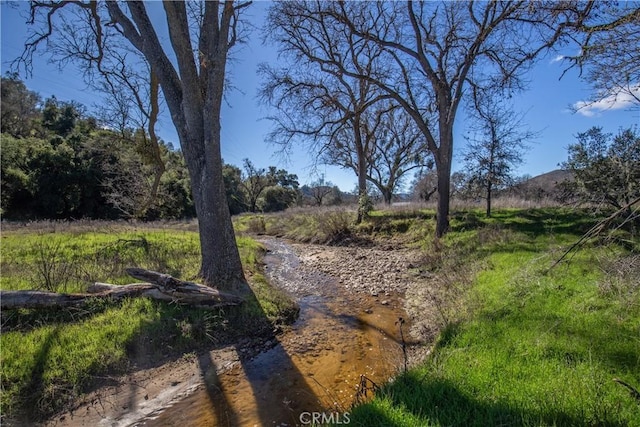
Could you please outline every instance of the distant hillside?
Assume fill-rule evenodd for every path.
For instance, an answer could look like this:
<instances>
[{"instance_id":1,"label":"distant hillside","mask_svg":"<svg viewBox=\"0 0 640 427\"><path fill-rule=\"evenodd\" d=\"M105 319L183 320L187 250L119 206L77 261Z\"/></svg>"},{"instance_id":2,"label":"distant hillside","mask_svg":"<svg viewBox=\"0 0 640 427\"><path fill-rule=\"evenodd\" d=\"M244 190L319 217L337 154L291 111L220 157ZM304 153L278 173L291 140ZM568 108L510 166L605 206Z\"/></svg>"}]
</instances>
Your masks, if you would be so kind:
<instances>
[{"instance_id":1,"label":"distant hillside","mask_svg":"<svg viewBox=\"0 0 640 427\"><path fill-rule=\"evenodd\" d=\"M567 197L566 193L560 185L562 182L573 181L573 174L569 171L559 169L533 177L514 186L507 191L509 194L524 198L526 200L539 200L549 198L558 200Z\"/></svg>"},{"instance_id":2,"label":"distant hillside","mask_svg":"<svg viewBox=\"0 0 640 427\"><path fill-rule=\"evenodd\" d=\"M570 171L558 169L531 178L519 184L521 186L528 188L538 188L543 190L546 192L551 193L557 189L558 184L564 181L573 181L573 175Z\"/></svg>"}]
</instances>

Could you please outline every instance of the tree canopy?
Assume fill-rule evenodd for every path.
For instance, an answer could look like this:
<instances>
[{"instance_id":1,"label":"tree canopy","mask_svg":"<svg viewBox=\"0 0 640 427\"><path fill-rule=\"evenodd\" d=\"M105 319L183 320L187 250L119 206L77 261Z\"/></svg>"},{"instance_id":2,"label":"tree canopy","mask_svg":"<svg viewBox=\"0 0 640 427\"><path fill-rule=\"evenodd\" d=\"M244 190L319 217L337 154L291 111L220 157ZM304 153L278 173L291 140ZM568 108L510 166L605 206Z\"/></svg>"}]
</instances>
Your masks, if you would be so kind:
<instances>
[{"instance_id":1,"label":"tree canopy","mask_svg":"<svg viewBox=\"0 0 640 427\"><path fill-rule=\"evenodd\" d=\"M615 135L603 132L601 127L593 127L588 130L577 135L575 142L568 146L568 159L562 166L573 173L576 180L568 184L581 201L612 206L618 209L624 208L640 196L640 136L637 127L622 129Z\"/></svg>"}]
</instances>

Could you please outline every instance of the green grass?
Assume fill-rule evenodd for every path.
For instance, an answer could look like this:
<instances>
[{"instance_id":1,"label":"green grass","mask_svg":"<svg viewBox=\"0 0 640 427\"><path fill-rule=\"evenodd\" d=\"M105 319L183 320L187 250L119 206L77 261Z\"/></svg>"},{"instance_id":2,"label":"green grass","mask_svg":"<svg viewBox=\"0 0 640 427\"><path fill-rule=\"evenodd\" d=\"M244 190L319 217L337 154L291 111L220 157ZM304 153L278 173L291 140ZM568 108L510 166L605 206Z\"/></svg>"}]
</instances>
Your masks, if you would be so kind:
<instances>
[{"instance_id":1,"label":"green grass","mask_svg":"<svg viewBox=\"0 0 640 427\"><path fill-rule=\"evenodd\" d=\"M196 309L140 298L124 300L120 303L96 300L82 309L18 310L3 310L0 360L2 393L0 400L2 417L25 417L29 420L43 419L62 409L94 384L96 377L122 373L141 367L155 366L190 352L207 349L246 337L272 332L274 324L290 321L297 315L297 308L288 297L268 284L261 272L261 260L264 249L257 241L245 236L238 236L237 240L243 265L255 296L240 306L214 310ZM2 289L40 289L61 292L82 292L92 280L120 284L136 281L126 276L123 268L135 266L166 272L182 279L195 279L199 266L199 244L196 232L159 225L143 225L136 227L115 223L106 223L96 227L77 226L49 227L31 226L2 232Z\"/></svg>"},{"instance_id":2,"label":"green grass","mask_svg":"<svg viewBox=\"0 0 640 427\"><path fill-rule=\"evenodd\" d=\"M159 271L183 278L192 278L196 276L199 268L199 245L197 233L193 232L163 228L117 226L113 224L108 227L96 228L91 230L70 228L59 232L55 228L31 230L4 231L2 235L2 275L0 285L1 289L38 289L63 292L82 292L91 281L109 281L118 285L132 282L123 269L133 266Z\"/></svg>"},{"instance_id":3,"label":"green grass","mask_svg":"<svg viewBox=\"0 0 640 427\"><path fill-rule=\"evenodd\" d=\"M126 300L122 305L106 308L101 312L77 322L52 322L24 331L3 332L2 337L2 405L4 415L12 414L15 410L33 405L32 410L45 414L52 410L63 406L67 400L79 394L83 386L89 383L93 375L110 371L125 371L127 360L127 346L144 327L160 320L161 312L159 306L146 299Z\"/></svg>"},{"instance_id":4,"label":"green grass","mask_svg":"<svg viewBox=\"0 0 640 427\"><path fill-rule=\"evenodd\" d=\"M457 213L452 220L452 231L438 250L445 253L443 265L432 267L436 271L456 263L477 263L470 286L458 302L466 307L443 330L431 355L425 363L387 384L372 402L353 408L352 425L380 426L589 425L640 426L640 405L625 388L612 380L618 378L640 388L640 260L614 245L587 245L568 262L548 270L565 248L594 223L595 219L587 213L557 209L535 210L503 210L487 221L476 211Z\"/></svg>"}]
</instances>

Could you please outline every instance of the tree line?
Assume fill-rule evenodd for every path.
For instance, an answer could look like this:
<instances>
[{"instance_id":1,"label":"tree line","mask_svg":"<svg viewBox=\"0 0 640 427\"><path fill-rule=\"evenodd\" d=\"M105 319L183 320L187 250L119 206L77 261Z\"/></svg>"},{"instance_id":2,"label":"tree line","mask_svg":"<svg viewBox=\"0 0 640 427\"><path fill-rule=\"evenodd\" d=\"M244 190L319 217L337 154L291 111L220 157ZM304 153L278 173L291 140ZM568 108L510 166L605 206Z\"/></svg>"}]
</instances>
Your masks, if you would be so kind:
<instances>
[{"instance_id":1,"label":"tree line","mask_svg":"<svg viewBox=\"0 0 640 427\"><path fill-rule=\"evenodd\" d=\"M32 91L15 75L8 75L1 80L1 127L2 147L1 170L1 201L2 217L6 219L129 219L133 218L146 220L192 218L196 215L188 172L182 152L170 143L159 140L159 150L162 168L157 191L153 191L156 174L156 164L149 154L150 136L142 129L113 130L107 127L97 118L88 114L83 106L76 102L62 102L53 97L44 100L36 93ZM300 187L297 175L273 166L266 169L255 167L249 159L245 159L241 167L224 163L223 172L227 201L232 215L250 211L274 212L295 205L340 203L341 192L329 182L322 180ZM154 198L147 201L153 192Z\"/></svg>"},{"instance_id":2,"label":"tree line","mask_svg":"<svg viewBox=\"0 0 640 427\"><path fill-rule=\"evenodd\" d=\"M101 120L86 114L86 109L77 102L62 102L53 97L43 101L39 95L29 90L16 75L2 76L2 114L1 205L3 219L69 219L76 218L153 220L191 218L195 216L188 171L181 151L161 140L159 148L162 172L155 192L156 164L149 154L149 137L142 129L118 131L101 126ZM576 135L576 142L568 144L568 160L561 165L573 178L561 184L550 194L548 188L530 188L526 183L528 176L517 177L511 172L522 160L525 142L534 137L534 133L523 128L522 119L498 103L480 107L475 112L482 120L476 121L463 154L464 167L451 175L451 196L463 200L486 200L487 216L491 215L491 198L506 193L527 199L552 198L561 203L580 202L607 204L618 209L638 197L640 178L640 136L636 127L622 129L614 136L597 127ZM248 159L244 159L241 167L224 163L223 174L227 202L232 215L248 212L274 212L301 205L335 205L351 199L323 176L308 185L300 186L297 176L277 167L258 168ZM412 182L410 192L414 200L428 201L437 196L437 173L431 164L419 168ZM365 190L370 198L389 203L394 193L385 193L369 182Z\"/></svg>"}]
</instances>

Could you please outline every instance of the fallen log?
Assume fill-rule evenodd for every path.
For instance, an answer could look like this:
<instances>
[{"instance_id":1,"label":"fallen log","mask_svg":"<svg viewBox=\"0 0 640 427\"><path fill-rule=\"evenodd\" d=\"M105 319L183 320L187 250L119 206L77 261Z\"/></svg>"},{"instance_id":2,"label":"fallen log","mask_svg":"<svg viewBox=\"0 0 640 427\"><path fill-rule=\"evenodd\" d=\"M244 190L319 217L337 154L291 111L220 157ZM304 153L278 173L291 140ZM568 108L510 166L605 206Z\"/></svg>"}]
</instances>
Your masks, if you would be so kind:
<instances>
[{"instance_id":1,"label":"fallen log","mask_svg":"<svg viewBox=\"0 0 640 427\"><path fill-rule=\"evenodd\" d=\"M0 309L31 308L64 307L80 306L86 304L88 297L93 297L93 295L89 296L84 294L62 294L49 292L30 290L19 290L15 291L0 291Z\"/></svg>"},{"instance_id":2,"label":"fallen log","mask_svg":"<svg viewBox=\"0 0 640 427\"><path fill-rule=\"evenodd\" d=\"M138 279L144 280L157 285L162 292L170 295L175 299L183 299L186 301L207 303L209 301L224 301L231 303L239 304L243 302L243 298L233 294L219 291L218 290L204 285L188 281L183 281L175 278L169 275L139 268L128 268L124 270L131 276Z\"/></svg>"},{"instance_id":3,"label":"fallen log","mask_svg":"<svg viewBox=\"0 0 640 427\"><path fill-rule=\"evenodd\" d=\"M151 283L136 283L125 285L116 285L97 282L89 286L86 294L64 294L34 290L0 291L0 309L30 308L71 307L86 305L91 299L98 298L116 300L125 298L144 297L187 305L200 308L214 308L242 304L243 298L208 287L197 283L180 280L168 275L138 268L133 268L125 270L133 277L148 281Z\"/></svg>"},{"instance_id":4,"label":"fallen log","mask_svg":"<svg viewBox=\"0 0 640 427\"><path fill-rule=\"evenodd\" d=\"M100 284L96 284L90 286L88 290L89 294L64 294L51 292L31 290L5 291L0 291L0 308L4 309L21 308L73 307L80 306L87 304L91 298L108 298L116 301L126 297L134 297L147 296L156 299L161 299L153 296L153 290L157 290L155 286L151 284L137 284L120 286L114 285ZM103 285L100 287L93 287L96 285Z\"/></svg>"}]
</instances>

